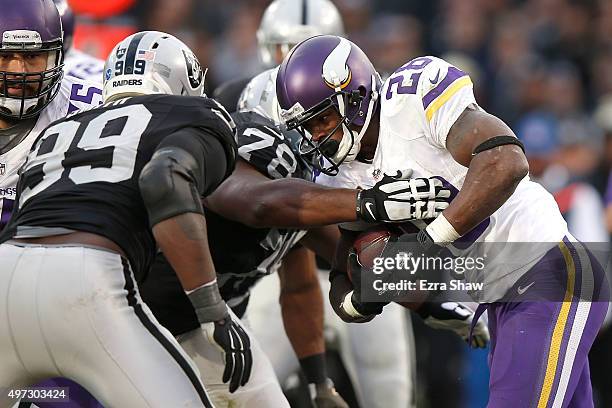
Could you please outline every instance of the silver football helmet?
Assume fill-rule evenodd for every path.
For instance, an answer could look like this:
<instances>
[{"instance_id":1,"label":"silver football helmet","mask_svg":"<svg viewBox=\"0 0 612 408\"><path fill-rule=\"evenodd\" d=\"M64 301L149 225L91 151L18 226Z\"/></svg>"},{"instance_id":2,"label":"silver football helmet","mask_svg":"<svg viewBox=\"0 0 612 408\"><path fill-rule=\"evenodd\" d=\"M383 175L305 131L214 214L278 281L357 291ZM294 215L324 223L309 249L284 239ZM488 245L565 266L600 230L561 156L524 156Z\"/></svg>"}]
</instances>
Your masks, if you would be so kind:
<instances>
[{"instance_id":1,"label":"silver football helmet","mask_svg":"<svg viewBox=\"0 0 612 408\"><path fill-rule=\"evenodd\" d=\"M200 96L204 95L204 82L206 70L203 70L196 56L182 41L167 33L155 31L142 31L129 36L115 46L106 61L104 71L103 97L105 102L111 98L115 99L125 96L141 94L163 94Z\"/></svg>"},{"instance_id":2,"label":"silver football helmet","mask_svg":"<svg viewBox=\"0 0 612 408\"><path fill-rule=\"evenodd\" d=\"M289 52L292 47L304 40L313 36L327 34L344 36L344 28L341 16L332 2L328 0L275 0L266 9L261 20L257 35L260 58L266 66L271 67L281 63L277 58L277 50L279 50L281 59Z\"/></svg>"},{"instance_id":3,"label":"silver football helmet","mask_svg":"<svg viewBox=\"0 0 612 408\"><path fill-rule=\"evenodd\" d=\"M276 95L276 78L278 71L278 67L264 71L252 79L241 93L237 108L238 111L247 111L252 110L271 119L277 124L283 123L280 116L280 109Z\"/></svg>"}]
</instances>

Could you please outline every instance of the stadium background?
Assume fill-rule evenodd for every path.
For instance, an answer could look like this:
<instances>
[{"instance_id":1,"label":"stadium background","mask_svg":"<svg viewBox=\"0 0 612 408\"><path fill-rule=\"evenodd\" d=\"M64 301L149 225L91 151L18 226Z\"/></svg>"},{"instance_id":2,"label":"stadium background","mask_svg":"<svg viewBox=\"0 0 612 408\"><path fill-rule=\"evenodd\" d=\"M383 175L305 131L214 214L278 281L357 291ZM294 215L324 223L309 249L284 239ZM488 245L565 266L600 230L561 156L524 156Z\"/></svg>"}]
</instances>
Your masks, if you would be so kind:
<instances>
[{"instance_id":1,"label":"stadium background","mask_svg":"<svg viewBox=\"0 0 612 408\"><path fill-rule=\"evenodd\" d=\"M468 72L472 77L479 104L508 123L525 143L532 174L554 194L572 232L583 241L608 240L612 227L612 88L612 2L605 0L428 0L333 0L343 16L347 36L365 50L382 74L389 73L416 56L432 54L443 57ZM75 46L103 59L115 43L130 33L143 29L154 29L175 34L195 51L203 65L208 67L207 93L225 81L253 75L262 70L258 57L255 35L261 15L270 0L108 0L101 2L68 0L77 15ZM415 322L417 339L419 407L481 407L486 403L486 352L468 351L462 343L450 334L435 332ZM612 365L612 332L609 328L600 335L590 357L597 406L612 407L612 391L607 371Z\"/></svg>"}]
</instances>

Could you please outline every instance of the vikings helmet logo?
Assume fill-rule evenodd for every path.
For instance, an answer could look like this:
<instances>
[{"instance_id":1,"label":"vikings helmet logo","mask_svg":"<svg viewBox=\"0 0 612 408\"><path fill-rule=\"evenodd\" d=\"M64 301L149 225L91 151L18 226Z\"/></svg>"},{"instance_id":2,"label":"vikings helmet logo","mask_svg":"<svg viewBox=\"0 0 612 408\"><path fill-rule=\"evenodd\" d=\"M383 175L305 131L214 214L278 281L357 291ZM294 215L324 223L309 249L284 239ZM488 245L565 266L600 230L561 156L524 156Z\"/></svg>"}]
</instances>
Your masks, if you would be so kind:
<instances>
[{"instance_id":1,"label":"vikings helmet logo","mask_svg":"<svg viewBox=\"0 0 612 408\"><path fill-rule=\"evenodd\" d=\"M351 46L347 39L340 38L340 42L328 56L323 63L323 78L326 85L333 89L339 88L342 89L346 87L350 82L352 78L350 67L346 64L351 50Z\"/></svg>"}]
</instances>

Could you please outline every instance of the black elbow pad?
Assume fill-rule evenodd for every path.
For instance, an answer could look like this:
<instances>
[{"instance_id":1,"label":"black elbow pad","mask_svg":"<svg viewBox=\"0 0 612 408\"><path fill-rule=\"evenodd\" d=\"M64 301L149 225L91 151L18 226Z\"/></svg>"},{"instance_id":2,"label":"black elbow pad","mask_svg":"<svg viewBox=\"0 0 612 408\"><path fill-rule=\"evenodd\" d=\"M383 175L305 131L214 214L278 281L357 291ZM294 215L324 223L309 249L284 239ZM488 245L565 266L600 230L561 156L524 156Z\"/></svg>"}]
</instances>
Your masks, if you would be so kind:
<instances>
[{"instance_id":1,"label":"black elbow pad","mask_svg":"<svg viewBox=\"0 0 612 408\"><path fill-rule=\"evenodd\" d=\"M155 152L152 158L143 169L139 177L139 186L141 195L148 212L150 225L152 226L164 220L177 215L191 212L203 214L198 185L199 183L198 176L201 172L200 165L193 155L182 149L172 146L168 146Z\"/></svg>"}]
</instances>

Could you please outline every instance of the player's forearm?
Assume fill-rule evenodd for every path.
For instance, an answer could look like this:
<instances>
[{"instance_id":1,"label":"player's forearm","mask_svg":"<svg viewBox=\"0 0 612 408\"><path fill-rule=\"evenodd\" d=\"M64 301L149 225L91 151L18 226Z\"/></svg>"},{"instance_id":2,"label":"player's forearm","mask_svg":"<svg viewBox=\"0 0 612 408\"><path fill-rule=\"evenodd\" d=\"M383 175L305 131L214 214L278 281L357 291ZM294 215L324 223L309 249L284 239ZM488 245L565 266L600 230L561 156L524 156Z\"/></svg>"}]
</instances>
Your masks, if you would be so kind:
<instances>
[{"instance_id":1,"label":"player's forearm","mask_svg":"<svg viewBox=\"0 0 612 408\"><path fill-rule=\"evenodd\" d=\"M335 189L323 187L307 181L295 179L272 180L266 185L257 186L250 193L252 210L251 219L251 225L258 227L304 228L353 221L357 220L356 204L357 190L345 189Z\"/></svg>"},{"instance_id":2,"label":"player's forearm","mask_svg":"<svg viewBox=\"0 0 612 408\"><path fill-rule=\"evenodd\" d=\"M291 250L286 256L279 273L281 283L280 304L285 331L299 359L317 354L323 353L325 349L323 331L324 310L323 305L323 298L318 279L314 254L303 247Z\"/></svg>"},{"instance_id":3,"label":"player's forearm","mask_svg":"<svg viewBox=\"0 0 612 408\"><path fill-rule=\"evenodd\" d=\"M204 216L197 213L184 213L159 222L153 226L153 233L157 243L177 275L184 289L191 290L214 280L216 275L208 244L206 224Z\"/></svg>"},{"instance_id":4,"label":"player's forearm","mask_svg":"<svg viewBox=\"0 0 612 408\"><path fill-rule=\"evenodd\" d=\"M302 358L321 353L325 351L323 332L323 299L321 291L318 284L309 287L299 292L281 294L280 298L283 321L286 333L298 358Z\"/></svg>"},{"instance_id":5,"label":"player's forearm","mask_svg":"<svg viewBox=\"0 0 612 408\"><path fill-rule=\"evenodd\" d=\"M460 235L464 235L497 210L514 192L518 184L528 174L528 165L525 157L520 147L513 145L504 145L475 155L472 159L462 188L458 194L443 213L446 218Z\"/></svg>"}]
</instances>

